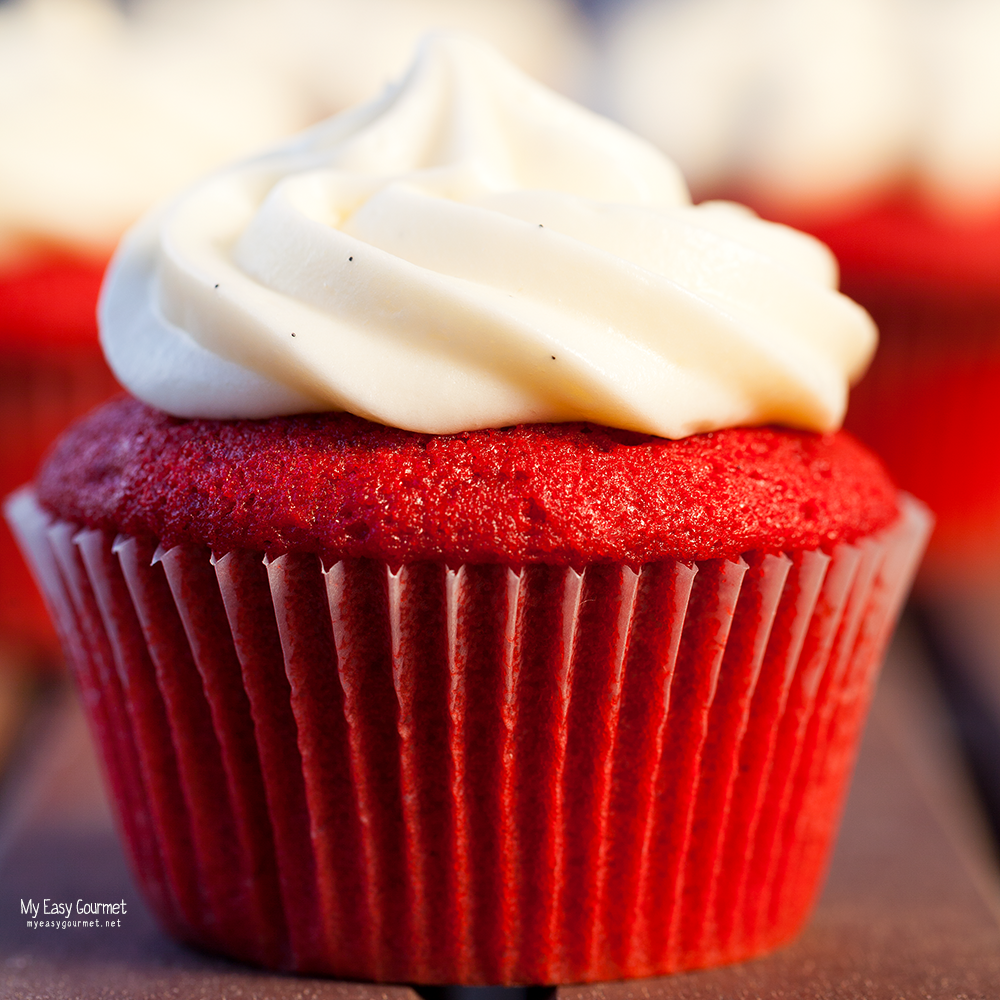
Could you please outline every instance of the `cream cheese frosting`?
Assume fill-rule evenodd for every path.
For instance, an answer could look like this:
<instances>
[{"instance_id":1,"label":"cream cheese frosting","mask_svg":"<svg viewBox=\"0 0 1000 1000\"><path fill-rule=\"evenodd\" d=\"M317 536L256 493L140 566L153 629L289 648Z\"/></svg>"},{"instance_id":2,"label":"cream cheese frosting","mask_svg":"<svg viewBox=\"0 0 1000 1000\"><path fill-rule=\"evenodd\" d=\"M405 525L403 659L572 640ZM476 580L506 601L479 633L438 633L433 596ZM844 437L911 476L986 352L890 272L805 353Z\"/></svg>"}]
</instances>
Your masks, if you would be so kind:
<instances>
[{"instance_id":1,"label":"cream cheese frosting","mask_svg":"<svg viewBox=\"0 0 1000 1000\"><path fill-rule=\"evenodd\" d=\"M650 144L531 81L488 47L465 38L431 37L407 75L375 101L319 125L278 151L214 175L141 222L123 242L110 269L100 308L102 339L110 365L124 385L146 402L181 417L248 418L340 409L407 430L441 433L526 422L584 420L672 438L733 425L777 423L825 432L840 426L849 383L861 375L875 346L875 330L867 313L836 291L836 262L819 242L726 202L692 206L679 170Z\"/></svg>"},{"instance_id":2,"label":"cream cheese frosting","mask_svg":"<svg viewBox=\"0 0 1000 1000\"><path fill-rule=\"evenodd\" d=\"M414 44L430 27L459 28L491 41L526 69L558 87L572 88L585 60L584 34L568 0L275 0L67 0L7 0L0 7L0 266L14 264L40 247L57 246L83 256L107 257L124 232L151 206L220 165L255 152L377 93L405 68Z\"/></svg>"},{"instance_id":3,"label":"cream cheese frosting","mask_svg":"<svg viewBox=\"0 0 1000 1000\"><path fill-rule=\"evenodd\" d=\"M698 192L739 192L761 205L812 216L850 211L898 189L917 189L933 210L958 218L1000 212L1000 5L991 0L642 0L625 7L609 31L604 62L608 111L673 156Z\"/></svg>"}]
</instances>

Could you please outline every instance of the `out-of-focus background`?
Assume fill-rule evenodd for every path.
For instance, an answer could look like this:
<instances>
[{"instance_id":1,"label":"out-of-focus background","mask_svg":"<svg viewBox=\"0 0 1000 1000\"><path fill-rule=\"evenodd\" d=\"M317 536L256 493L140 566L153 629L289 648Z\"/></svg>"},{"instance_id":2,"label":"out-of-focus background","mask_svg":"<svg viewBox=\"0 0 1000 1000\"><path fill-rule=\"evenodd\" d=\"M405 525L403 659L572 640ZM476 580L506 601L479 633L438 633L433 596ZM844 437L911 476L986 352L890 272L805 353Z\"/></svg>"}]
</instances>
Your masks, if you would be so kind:
<instances>
[{"instance_id":1,"label":"out-of-focus background","mask_svg":"<svg viewBox=\"0 0 1000 1000\"><path fill-rule=\"evenodd\" d=\"M1000 988L1000 881L996 868L1000 814L1000 3L990 0L239 0L0 0L0 495L28 481L48 444L69 421L118 390L98 348L95 309L102 274L119 237L147 209L212 168L252 153L374 95L405 69L417 41L427 30L460 30L488 39L533 76L647 137L681 164L695 198L743 200L765 217L811 231L838 255L843 289L867 307L880 326L883 342L871 371L853 392L848 427L881 454L900 484L931 505L939 524L881 692L828 890L806 942L769 965L656 987L662 995L751 995L747 990L813 989L809 996L895 996L904 983L927 996L990 995ZM0 884L39 894L26 877L135 892L110 833L111 822L47 615L7 528L0 525ZM167 945L147 918L126 947L66 950L15 932L14 895L0 892L0 995L98 995L112 965L124 992L156 994L155 976L191 992L209 982L280 991L285 987Z\"/></svg>"}]
</instances>

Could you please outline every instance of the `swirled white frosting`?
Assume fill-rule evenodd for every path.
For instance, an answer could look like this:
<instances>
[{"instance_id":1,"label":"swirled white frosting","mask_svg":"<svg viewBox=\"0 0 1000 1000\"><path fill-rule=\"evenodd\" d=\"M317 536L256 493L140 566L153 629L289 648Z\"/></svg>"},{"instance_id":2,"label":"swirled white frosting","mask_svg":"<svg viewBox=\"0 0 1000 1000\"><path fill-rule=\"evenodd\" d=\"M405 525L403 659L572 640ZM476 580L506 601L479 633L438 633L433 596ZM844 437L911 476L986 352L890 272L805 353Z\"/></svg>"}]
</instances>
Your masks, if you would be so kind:
<instances>
[{"instance_id":1,"label":"swirled white frosting","mask_svg":"<svg viewBox=\"0 0 1000 1000\"><path fill-rule=\"evenodd\" d=\"M804 214L847 212L898 188L916 188L934 210L957 217L1000 212L1000 4L992 0L641 0L625 7L609 33L605 64L609 112L674 156L698 192L739 191L762 205Z\"/></svg>"},{"instance_id":2,"label":"swirled white frosting","mask_svg":"<svg viewBox=\"0 0 1000 1000\"><path fill-rule=\"evenodd\" d=\"M0 4L0 263L15 261L38 245L56 244L80 254L102 256L110 253L124 231L152 205L224 163L249 154L374 95L403 70L419 37L430 28L460 29L490 40L526 69L559 87L570 87L583 60L582 32L567 0L277 0L83 0L10 0Z\"/></svg>"},{"instance_id":3,"label":"swirled white frosting","mask_svg":"<svg viewBox=\"0 0 1000 1000\"><path fill-rule=\"evenodd\" d=\"M835 291L836 267L827 249L806 235L761 221L741 207L719 203L693 207L677 168L646 142L539 86L479 42L438 36L425 43L410 74L376 101L330 120L275 153L217 174L142 222L123 242L110 271L100 309L104 349L117 376L137 397L181 417L253 418L308 411L345 410L397 427L435 433L536 421L585 420L672 437L738 424L776 423L825 431L840 425L849 381L862 373L874 348L875 330L866 312Z\"/></svg>"}]
</instances>

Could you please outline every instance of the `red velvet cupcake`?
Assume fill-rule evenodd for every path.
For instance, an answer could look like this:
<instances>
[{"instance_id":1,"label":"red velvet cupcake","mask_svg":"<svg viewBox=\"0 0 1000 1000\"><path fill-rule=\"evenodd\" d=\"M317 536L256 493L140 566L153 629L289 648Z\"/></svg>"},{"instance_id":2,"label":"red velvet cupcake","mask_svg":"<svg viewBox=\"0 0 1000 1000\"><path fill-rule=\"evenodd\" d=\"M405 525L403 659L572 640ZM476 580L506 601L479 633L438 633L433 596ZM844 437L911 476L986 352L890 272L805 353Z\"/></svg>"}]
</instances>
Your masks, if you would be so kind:
<instances>
[{"instance_id":1,"label":"red velvet cupcake","mask_svg":"<svg viewBox=\"0 0 1000 1000\"><path fill-rule=\"evenodd\" d=\"M880 329L880 349L866 378L853 390L847 426L883 457L898 483L929 503L938 521L933 550L939 563L994 561L1000 538L1000 465L992 458L1000 422L1000 219L978 222L947 221L910 201L886 203L849 219L814 227L817 235L830 245L840 260L843 290L868 308Z\"/></svg>"},{"instance_id":2,"label":"red velvet cupcake","mask_svg":"<svg viewBox=\"0 0 1000 1000\"><path fill-rule=\"evenodd\" d=\"M23 0L0 6L0 175L3 179L0 194L0 492L8 493L32 475L47 448L66 426L120 389L99 347L96 311L102 275L120 235L158 200L213 166L308 123L307 117L288 120L267 105L256 109L260 118L241 136L237 102L210 91L219 78L219 59L211 63L164 30L157 39L112 2L56 3ZM58 660L58 645L40 598L5 524L0 527L0 644L13 655L1 661L53 666ZM216 121L209 130L201 122L209 107Z\"/></svg>"},{"instance_id":3,"label":"red velvet cupcake","mask_svg":"<svg viewBox=\"0 0 1000 1000\"><path fill-rule=\"evenodd\" d=\"M97 335L96 306L104 265L74 255L52 254L0 268L0 493L7 494L33 475L40 459L59 432L73 420L110 396L118 387L100 351ZM19 661L26 658L38 663L51 662L58 649L49 618L36 587L32 583L6 523L0 526L0 626L1 641L18 654Z\"/></svg>"},{"instance_id":4,"label":"red velvet cupcake","mask_svg":"<svg viewBox=\"0 0 1000 1000\"><path fill-rule=\"evenodd\" d=\"M113 401L71 429L8 511L43 584L85 698L137 875L163 924L182 939L264 966L350 978L441 984L541 984L644 976L749 957L788 941L805 919L820 884L878 663L930 527L925 509L895 489L878 460L835 427L875 343L870 318L833 289L833 262L820 244L731 206L692 207L674 167L642 141L544 91L477 44L432 40L406 79L374 103L325 124L286 149L212 178L135 229L122 245L103 291L102 336L112 366L137 397Z\"/></svg>"},{"instance_id":5,"label":"red velvet cupcake","mask_svg":"<svg viewBox=\"0 0 1000 1000\"><path fill-rule=\"evenodd\" d=\"M98 734L135 869L160 918L178 936L255 963L346 978L433 983L553 983L643 976L744 958L784 943L798 931L817 894L875 672L928 525L918 506L899 497L878 462L847 436L740 428L672 441L585 424L546 424L435 437L387 428L344 415L227 422L177 420L127 398L107 405L67 434L11 513L44 580Z\"/></svg>"}]
</instances>

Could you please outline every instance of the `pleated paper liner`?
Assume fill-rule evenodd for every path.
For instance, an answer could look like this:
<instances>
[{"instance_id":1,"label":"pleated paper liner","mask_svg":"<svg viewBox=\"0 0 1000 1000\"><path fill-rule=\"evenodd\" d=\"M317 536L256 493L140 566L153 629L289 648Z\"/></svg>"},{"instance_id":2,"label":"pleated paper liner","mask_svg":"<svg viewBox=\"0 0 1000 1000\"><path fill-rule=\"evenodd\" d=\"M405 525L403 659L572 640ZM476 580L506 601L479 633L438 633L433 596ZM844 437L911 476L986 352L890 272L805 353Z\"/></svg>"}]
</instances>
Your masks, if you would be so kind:
<instances>
[{"instance_id":1,"label":"pleated paper liner","mask_svg":"<svg viewBox=\"0 0 1000 1000\"><path fill-rule=\"evenodd\" d=\"M818 892L877 666L930 529L927 511L907 497L892 528L834 552L746 553L742 559L585 567L407 564L348 559L325 568L315 555L289 554L266 562L259 552L235 551L215 560L205 548L187 545L165 550L50 518L26 488L8 501L8 515L29 554L68 649L104 763L134 870L165 927L182 939L261 965L354 979L441 984L541 984L647 976L750 957L787 941L801 927Z\"/></svg>"}]
</instances>

